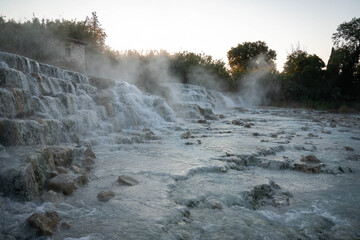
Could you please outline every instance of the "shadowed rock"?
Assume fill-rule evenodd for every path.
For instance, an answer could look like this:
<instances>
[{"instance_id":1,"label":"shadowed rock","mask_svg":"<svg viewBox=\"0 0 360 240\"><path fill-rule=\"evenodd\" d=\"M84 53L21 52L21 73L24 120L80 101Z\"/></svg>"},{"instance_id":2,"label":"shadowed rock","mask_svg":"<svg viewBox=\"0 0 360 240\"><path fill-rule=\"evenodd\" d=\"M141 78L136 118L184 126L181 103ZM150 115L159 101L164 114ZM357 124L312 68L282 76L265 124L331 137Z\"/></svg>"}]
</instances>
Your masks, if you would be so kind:
<instances>
[{"instance_id":1,"label":"shadowed rock","mask_svg":"<svg viewBox=\"0 0 360 240\"><path fill-rule=\"evenodd\" d=\"M89 148L87 149L86 149L85 153L84 151L85 156L89 157L96 158L96 156L94 152Z\"/></svg>"},{"instance_id":2,"label":"shadowed rock","mask_svg":"<svg viewBox=\"0 0 360 240\"><path fill-rule=\"evenodd\" d=\"M45 202L50 202L54 203L62 201L64 198L62 194L55 192L51 190L47 191L49 192L44 192L40 197L41 200Z\"/></svg>"},{"instance_id":3,"label":"shadowed rock","mask_svg":"<svg viewBox=\"0 0 360 240\"><path fill-rule=\"evenodd\" d=\"M97 199L102 202L107 202L116 195L115 194L113 191L109 190L107 191L102 191L97 195Z\"/></svg>"},{"instance_id":4,"label":"shadowed rock","mask_svg":"<svg viewBox=\"0 0 360 240\"><path fill-rule=\"evenodd\" d=\"M251 191L244 194L247 201L251 206L253 209L257 209L262 206L269 205L276 207L282 206L285 205L289 205L289 201L292 196L291 192L285 191L286 192L281 191L281 190L280 186L273 181L269 181L271 182L268 184L263 184L255 186Z\"/></svg>"},{"instance_id":5,"label":"shadowed rock","mask_svg":"<svg viewBox=\"0 0 360 240\"><path fill-rule=\"evenodd\" d=\"M300 159L301 162L310 163L321 163L321 162L316 156L312 155L309 155Z\"/></svg>"},{"instance_id":6,"label":"shadowed rock","mask_svg":"<svg viewBox=\"0 0 360 240\"><path fill-rule=\"evenodd\" d=\"M73 177L69 174L59 174L59 175L49 180L49 188L56 191L60 191L67 195L67 194L71 194L75 189L75 186Z\"/></svg>"},{"instance_id":7,"label":"shadowed rock","mask_svg":"<svg viewBox=\"0 0 360 240\"><path fill-rule=\"evenodd\" d=\"M59 223L60 219L60 218L56 212L46 212L45 214L39 213L35 213L30 216L27 220L30 226L36 229L38 235L42 235L51 236L55 230L58 223Z\"/></svg>"}]
</instances>

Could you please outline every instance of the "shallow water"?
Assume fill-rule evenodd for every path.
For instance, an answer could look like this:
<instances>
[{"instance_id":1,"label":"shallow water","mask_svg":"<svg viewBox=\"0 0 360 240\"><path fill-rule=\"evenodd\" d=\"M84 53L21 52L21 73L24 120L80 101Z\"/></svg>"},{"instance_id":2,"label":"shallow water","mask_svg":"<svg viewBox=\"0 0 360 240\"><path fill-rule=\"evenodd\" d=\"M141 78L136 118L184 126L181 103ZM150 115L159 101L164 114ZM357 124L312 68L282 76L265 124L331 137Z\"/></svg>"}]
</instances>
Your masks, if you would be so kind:
<instances>
[{"instance_id":1,"label":"shallow water","mask_svg":"<svg viewBox=\"0 0 360 240\"><path fill-rule=\"evenodd\" d=\"M359 140L352 139L360 136L359 116L335 115L303 110L299 111L266 108L240 110L232 109L225 111L223 119L211 120L206 124L187 122L152 129L159 139L153 140L145 140L141 143L123 144L99 144L93 147L97 156L95 169L91 172L88 186L80 188L62 203L54 205L48 203L41 206L46 210L54 210L71 225L70 229L56 232L53 239L209 239L354 239L360 238L360 191L360 175L359 156ZM298 161L302 156L315 155L324 163L328 173L313 174L275 167L249 166L235 166L226 154L243 155L254 155L260 152L265 153L261 158L263 162L270 161ZM289 203L278 207L265 205L255 210L249 204L243 195L257 185L269 183L269 179L275 182L284 190L292 194ZM141 183L135 186L122 186L117 183L117 177L124 174L136 179ZM110 189L117 195L107 203L99 202L96 197L99 192ZM250 128L230 124L235 119L240 119L253 124ZM132 130L117 133L123 137L138 135L143 131ZM181 135L188 130L195 138L181 139ZM340 165L343 169L350 168L352 172L337 172ZM337 121L338 125L334 127L329 126L330 121ZM344 146L352 147L354 152L345 151ZM252 136L255 131L260 136ZM273 150L266 154L267 149Z\"/></svg>"},{"instance_id":2,"label":"shallow water","mask_svg":"<svg viewBox=\"0 0 360 240\"><path fill-rule=\"evenodd\" d=\"M85 148L91 146L97 157L95 167L88 173L90 181L86 186L78 186L77 190L58 203L43 203L39 200L22 202L0 195L0 239L47 239L47 237L34 237L36 232L27 225L26 219L35 212L56 211L64 221L71 225L69 229L58 228L50 239L277 239L360 239L360 115L336 114L298 109L256 108L242 108L220 93L197 86L176 84L168 84L170 100L141 92L138 88L125 82L117 82L110 88L100 89L92 85L88 77L7 53L0 53L0 68L6 79L0 89L1 105L0 120L13 127L0 147L0 170L19 166L30 152L37 151L33 144L44 145L68 144ZM321 173L307 173L295 170L295 164L304 164L299 159L314 154L322 163L313 171ZM121 174L135 178L140 183L134 186L122 186L116 181ZM96 195L103 190L112 190L116 195L107 202L99 202ZM12 139L11 131L15 131L18 138Z\"/></svg>"}]
</instances>

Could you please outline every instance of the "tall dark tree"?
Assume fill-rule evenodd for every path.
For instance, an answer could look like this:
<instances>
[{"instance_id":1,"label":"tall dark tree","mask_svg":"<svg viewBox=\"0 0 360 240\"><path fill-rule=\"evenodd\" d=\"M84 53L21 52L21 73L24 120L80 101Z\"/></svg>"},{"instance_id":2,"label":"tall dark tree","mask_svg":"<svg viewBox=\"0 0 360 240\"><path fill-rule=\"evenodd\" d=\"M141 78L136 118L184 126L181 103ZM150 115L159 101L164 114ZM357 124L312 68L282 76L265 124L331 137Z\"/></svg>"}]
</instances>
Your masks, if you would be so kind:
<instances>
[{"instance_id":1,"label":"tall dark tree","mask_svg":"<svg viewBox=\"0 0 360 240\"><path fill-rule=\"evenodd\" d=\"M335 82L336 87L340 89L340 93L341 97L350 100L355 98L359 98L360 84L360 72L359 74L360 66L360 18L353 18L351 21L340 24L338 28L337 27L337 32L333 34L333 39L335 47L332 51L331 55L329 59L328 68L328 73Z\"/></svg>"},{"instance_id":2,"label":"tall dark tree","mask_svg":"<svg viewBox=\"0 0 360 240\"><path fill-rule=\"evenodd\" d=\"M275 70L276 52L268 47L266 43L262 41L255 42L245 42L236 46L238 47L232 47L230 51L228 51L227 56L229 61L229 65L233 73L237 72L238 73L255 71L261 69L265 68L271 70Z\"/></svg>"},{"instance_id":3,"label":"tall dark tree","mask_svg":"<svg viewBox=\"0 0 360 240\"><path fill-rule=\"evenodd\" d=\"M283 86L285 89L285 93L287 98L291 98L297 100L319 100L327 97L328 84L325 80L324 73L323 69L325 66L324 62L315 54L311 55L304 51L300 50L296 50L288 56L287 60L284 65L283 77L284 79Z\"/></svg>"},{"instance_id":4,"label":"tall dark tree","mask_svg":"<svg viewBox=\"0 0 360 240\"><path fill-rule=\"evenodd\" d=\"M87 17L85 21L85 24L87 32L90 34L91 38L91 39L96 46L101 47L105 46L105 42L107 35L104 30L103 27L102 29L97 15L96 12L92 12L92 16L91 18Z\"/></svg>"}]
</instances>

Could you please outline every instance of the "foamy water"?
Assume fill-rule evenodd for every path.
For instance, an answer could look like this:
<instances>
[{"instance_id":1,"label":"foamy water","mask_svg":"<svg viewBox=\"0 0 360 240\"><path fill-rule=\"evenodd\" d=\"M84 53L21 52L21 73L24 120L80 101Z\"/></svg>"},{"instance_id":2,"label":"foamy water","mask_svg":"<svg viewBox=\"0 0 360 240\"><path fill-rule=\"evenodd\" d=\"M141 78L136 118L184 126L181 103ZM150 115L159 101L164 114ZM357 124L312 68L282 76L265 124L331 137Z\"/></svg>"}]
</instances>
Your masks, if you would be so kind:
<instances>
[{"instance_id":1,"label":"foamy water","mask_svg":"<svg viewBox=\"0 0 360 240\"><path fill-rule=\"evenodd\" d=\"M360 115L331 114L317 111L268 108L242 108L221 93L196 86L175 84L169 85L174 91L172 100L144 93L134 86L124 82L118 82L114 87L100 91L90 85L86 77L77 77L76 88L67 83L76 79L65 72L61 72L46 80L49 89L40 89L35 83L27 88L37 106L34 112L35 116L54 120L60 124L73 123L71 130L81 136L80 144L91 146L97 157L94 169L89 172L89 182L87 186L82 186L59 203L43 203L39 201L21 202L5 197L0 197L0 237L32 238L34 234L25 221L34 212L56 211L62 219L70 225L70 229L58 229L50 239L282 239L360 239L360 164ZM265 198L266 202L256 207L247 197L258 186L264 184L268 186L272 181L279 186L279 198ZM294 170L294 163L301 163L300 158L313 154L322 162L321 173L306 173ZM140 183L134 186L122 186L116 181L120 175L131 176ZM96 195L103 190L112 190L116 195L108 202L99 202ZM31 77L25 72L31 69L41 69L33 63L21 68L25 78L22 84ZM62 136L62 141L69 141L71 134L66 132ZM10 152L4 146L1 157L5 157ZM40 97L41 92L48 91L48 95ZM8 117L15 115L10 108ZM66 81L60 86L58 78Z\"/></svg>"}]
</instances>

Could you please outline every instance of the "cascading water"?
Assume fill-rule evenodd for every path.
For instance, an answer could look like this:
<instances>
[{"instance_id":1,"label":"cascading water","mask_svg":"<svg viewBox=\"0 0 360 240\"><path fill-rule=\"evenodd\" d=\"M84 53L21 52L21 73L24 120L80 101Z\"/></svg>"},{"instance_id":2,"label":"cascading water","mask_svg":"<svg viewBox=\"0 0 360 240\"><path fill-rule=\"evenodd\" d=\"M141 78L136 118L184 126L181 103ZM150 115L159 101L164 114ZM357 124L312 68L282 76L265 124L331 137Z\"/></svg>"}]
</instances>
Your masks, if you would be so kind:
<instances>
[{"instance_id":1,"label":"cascading water","mask_svg":"<svg viewBox=\"0 0 360 240\"><path fill-rule=\"evenodd\" d=\"M89 78L83 75L33 61L13 54L0 53L0 197L0 239L44 239L26 220L35 213L56 212L62 220L51 233L51 239L292 239L360 239L359 179L360 169L360 117L356 115L343 115L304 110L265 108L246 109L235 106L231 100L218 92L192 85L168 84L172 96L166 99L141 92L138 88L125 82ZM44 198L44 193L50 194L51 180L64 171L76 180L77 189L66 195L51 193L56 199ZM118 176L131 176L134 187L118 183ZM97 196L102 191L111 193L106 201L100 201Z\"/></svg>"}]
</instances>

